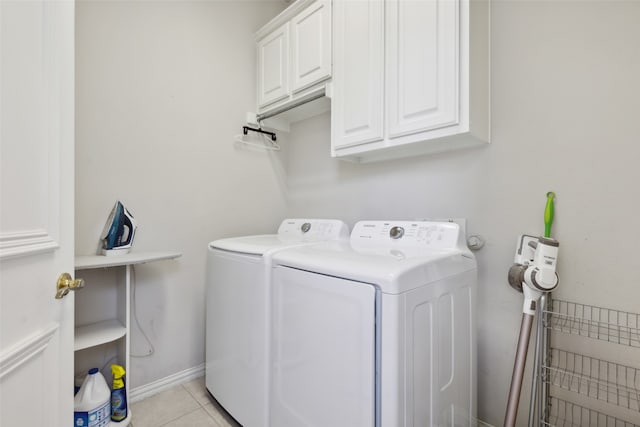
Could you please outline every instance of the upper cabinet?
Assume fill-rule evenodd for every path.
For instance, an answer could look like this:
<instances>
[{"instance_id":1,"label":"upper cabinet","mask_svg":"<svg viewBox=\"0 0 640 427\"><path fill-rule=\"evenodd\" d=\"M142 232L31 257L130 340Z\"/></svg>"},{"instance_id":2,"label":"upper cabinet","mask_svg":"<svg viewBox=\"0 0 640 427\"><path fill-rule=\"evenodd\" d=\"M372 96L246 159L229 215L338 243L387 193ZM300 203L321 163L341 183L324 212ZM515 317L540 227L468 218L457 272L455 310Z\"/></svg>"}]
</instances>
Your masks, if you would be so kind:
<instances>
[{"instance_id":1,"label":"upper cabinet","mask_svg":"<svg viewBox=\"0 0 640 427\"><path fill-rule=\"evenodd\" d=\"M331 2L318 0L298 0L256 33L257 49L257 66L258 114L274 110L324 88L326 81L331 78L332 65L331 40Z\"/></svg>"},{"instance_id":2,"label":"upper cabinet","mask_svg":"<svg viewBox=\"0 0 640 427\"><path fill-rule=\"evenodd\" d=\"M334 40L332 120L332 155L355 161L372 161L447 150L483 144L490 140L489 45L489 0L334 0L333 34Z\"/></svg>"}]
</instances>

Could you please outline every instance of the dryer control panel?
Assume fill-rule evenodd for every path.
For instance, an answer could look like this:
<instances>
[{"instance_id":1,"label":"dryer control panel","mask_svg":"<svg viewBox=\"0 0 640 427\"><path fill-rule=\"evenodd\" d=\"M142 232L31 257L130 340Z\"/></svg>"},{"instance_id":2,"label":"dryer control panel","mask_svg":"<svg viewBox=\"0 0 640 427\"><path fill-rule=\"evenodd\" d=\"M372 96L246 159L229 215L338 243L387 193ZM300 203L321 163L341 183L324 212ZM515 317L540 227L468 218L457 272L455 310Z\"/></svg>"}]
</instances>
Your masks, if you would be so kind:
<instances>
[{"instance_id":1,"label":"dryer control panel","mask_svg":"<svg viewBox=\"0 0 640 427\"><path fill-rule=\"evenodd\" d=\"M357 246L407 248L442 249L453 249L457 247L461 229L457 223L449 222L415 221L360 221L353 228L350 239L352 245Z\"/></svg>"}]
</instances>

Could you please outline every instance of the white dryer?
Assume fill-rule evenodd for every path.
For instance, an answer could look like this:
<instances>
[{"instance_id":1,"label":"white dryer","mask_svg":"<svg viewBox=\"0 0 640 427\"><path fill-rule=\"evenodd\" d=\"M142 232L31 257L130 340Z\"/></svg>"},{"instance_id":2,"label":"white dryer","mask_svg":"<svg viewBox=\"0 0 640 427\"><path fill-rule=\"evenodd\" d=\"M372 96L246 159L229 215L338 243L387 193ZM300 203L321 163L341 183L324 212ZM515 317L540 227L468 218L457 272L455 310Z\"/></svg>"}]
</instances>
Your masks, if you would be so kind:
<instances>
[{"instance_id":1,"label":"white dryer","mask_svg":"<svg viewBox=\"0 0 640 427\"><path fill-rule=\"evenodd\" d=\"M281 223L277 234L249 236L217 240L210 243L208 249L206 284L206 348L205 379L206 387L216 400L244 427L260 427L268 425L268 390L269 320L271 256L279 250L325 240L348 240L349 234L347 225L340 220L288 219Z\"/></svg>"},{"instance_id":2,"label":"white dryer","mask_svg":"<svg viewBox=\"0 0 640 427\"><path fill-rule=\"evenodd\" d=\"M476 408L476 352L475 311L477 271L475 259L466 247L464 232L457 223L430 222L361 221L355 225L349 242L328 242L280 251L273 256L272 337L270 426L344 427L475 426Z\"/></svg>"}]
</instances>

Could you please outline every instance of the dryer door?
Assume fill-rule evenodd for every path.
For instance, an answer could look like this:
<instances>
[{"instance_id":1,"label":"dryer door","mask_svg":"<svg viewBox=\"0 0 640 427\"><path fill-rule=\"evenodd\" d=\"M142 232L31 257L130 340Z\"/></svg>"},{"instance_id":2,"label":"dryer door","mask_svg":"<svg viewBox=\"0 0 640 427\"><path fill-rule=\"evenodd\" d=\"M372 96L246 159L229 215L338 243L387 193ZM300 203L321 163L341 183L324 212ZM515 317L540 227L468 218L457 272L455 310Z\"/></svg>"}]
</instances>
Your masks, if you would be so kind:
<instances>
[{"instance_id":1,"label":"dryer door","mask_svg":"<svg viewBox=\"0 0 640 427\"><path fill-rule=\"evenodd\" d=\"M279 266L274 269L273 284L271 391L270 419L273 426L303 426L316 427L339 426L359 427L375 425L375 343L376 289L371 285L285 267Z\"/></svg>"}]
</instances>

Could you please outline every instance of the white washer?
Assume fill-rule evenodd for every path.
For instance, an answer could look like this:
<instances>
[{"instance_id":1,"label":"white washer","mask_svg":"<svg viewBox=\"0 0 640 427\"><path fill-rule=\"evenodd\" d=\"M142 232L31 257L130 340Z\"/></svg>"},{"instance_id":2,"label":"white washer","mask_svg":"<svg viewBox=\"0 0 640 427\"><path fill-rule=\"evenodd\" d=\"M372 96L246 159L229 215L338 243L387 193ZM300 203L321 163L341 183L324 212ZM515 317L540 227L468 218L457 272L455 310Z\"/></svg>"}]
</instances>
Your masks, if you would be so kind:
<instances>
[{"instance_id":1,"label":"white washer","mask_svg":"<svg viewBox=\"0 0 640 427\"><path fill-rule=\"evenodd\" d=\"M249 236L217 240L209 244L207 266L206 305L206 352L205 379L206 387L216 400L244 427L260 427L268 425L268 365L270 284L271 256L281 249L327 240L348 240L349 234L347 225L340 220L288 219L282 222L277 234Z\"/></svg>"},{"instance_id":2,"label":"white washer","mask_svg":"<svg viewBox=\"0 0 640 427\"><path fill-rule=\"evenodd\" d=\"M456 223L430 222L361 221L355 225L349 242L328 242L280 251L273 256L272 338L270 426L346 427L465 426L476 425L476 353L475 310L477 271L475 259L466 247L463 228Z\"/></svg>"}]
</instances>

